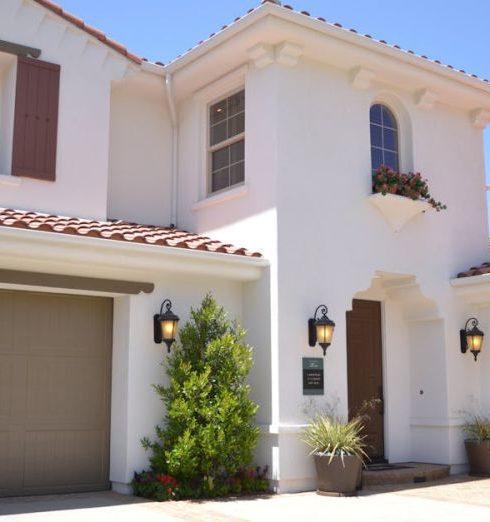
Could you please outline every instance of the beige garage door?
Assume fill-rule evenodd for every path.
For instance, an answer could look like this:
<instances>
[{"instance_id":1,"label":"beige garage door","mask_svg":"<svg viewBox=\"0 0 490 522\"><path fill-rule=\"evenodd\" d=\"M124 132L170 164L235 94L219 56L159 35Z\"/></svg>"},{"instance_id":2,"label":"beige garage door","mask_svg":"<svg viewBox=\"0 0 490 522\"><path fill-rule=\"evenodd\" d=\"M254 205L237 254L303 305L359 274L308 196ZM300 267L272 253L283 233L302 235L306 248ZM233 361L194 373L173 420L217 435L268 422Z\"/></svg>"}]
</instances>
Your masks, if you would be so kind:
<instances>
[{"instance_id":1,"label":"beige garage door","mask_svg":"<svg viewBox=\"0 0 490 522\"><path fill-rule=\"evenodd\" d=\"M9 291L0 291L0 496L21 495L108 489L110 397L112 336L112 300L105 298Z\"/></svg>"}]
</instances>

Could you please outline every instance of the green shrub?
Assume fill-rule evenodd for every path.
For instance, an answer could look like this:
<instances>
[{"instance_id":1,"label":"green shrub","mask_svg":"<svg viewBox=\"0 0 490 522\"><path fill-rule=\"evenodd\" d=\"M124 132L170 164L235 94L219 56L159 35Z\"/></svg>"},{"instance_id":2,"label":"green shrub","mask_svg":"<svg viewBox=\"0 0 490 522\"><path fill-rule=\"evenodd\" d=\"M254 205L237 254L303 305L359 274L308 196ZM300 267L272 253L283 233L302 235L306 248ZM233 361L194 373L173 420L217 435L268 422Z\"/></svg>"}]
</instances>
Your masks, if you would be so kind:
<instances>
[{"instance_id":1,"label":"green shrub","mask_svg":"<svg viewBox=\"0 0 490 522\"><path fill-rule=\"evenodd\" d=\"M251 349L243 340L245 332L236 323L229 320L225 312L211 296L207 294L198 310L191 310L191 320L181 328L180 341L167 359L168 386L153 386L166 407L165 424L156 428L156 440L152 441L146 438L142 441L145 448L151 452L150 459L152 473L169 474L177 480L184 496L189 497L196 490L212 495L222 475L233 476L250 463L259 434L258 428L254 426L253 419L258 407L249 397L249 387L245 381L253 362Z\"/></svg>"}]
</instances>

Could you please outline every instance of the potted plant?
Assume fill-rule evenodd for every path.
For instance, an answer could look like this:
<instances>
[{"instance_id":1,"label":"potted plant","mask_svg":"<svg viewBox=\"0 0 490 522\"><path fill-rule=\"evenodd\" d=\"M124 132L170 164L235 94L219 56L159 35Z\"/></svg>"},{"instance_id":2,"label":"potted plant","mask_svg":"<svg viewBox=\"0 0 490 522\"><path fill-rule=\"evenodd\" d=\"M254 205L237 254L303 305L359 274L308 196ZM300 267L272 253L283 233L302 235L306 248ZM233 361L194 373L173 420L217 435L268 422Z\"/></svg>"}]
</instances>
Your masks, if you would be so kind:
<instances>
[{"instance_id":1,"label":"potted plant","mask_svg":"<svg viewBox=\"0 0 490 522\"><path fill-rule=\"evenodd\" d=\"M463 430L468 437L465 441L465 445L470 468L470 475L490 476L490 418L478 415L474 415L463 425Z\"/></svg>"},{"instance_id":2,"label":"potted plant","mask_svg":"<svg viewBox=\"0 0 490 522\"><path fill-rule=\"evenodd\" d=\"M341 496L355 495L360 482L362 468L364 461L367 457L364 440L365 436L360 435L364 427L361 417L356 417L347 422L331 414L318 414L304 430L302 439L311 449L311 453L314 457L318 483L317 493L322 494L343 495Z\"/></svg>"}]
</instances>

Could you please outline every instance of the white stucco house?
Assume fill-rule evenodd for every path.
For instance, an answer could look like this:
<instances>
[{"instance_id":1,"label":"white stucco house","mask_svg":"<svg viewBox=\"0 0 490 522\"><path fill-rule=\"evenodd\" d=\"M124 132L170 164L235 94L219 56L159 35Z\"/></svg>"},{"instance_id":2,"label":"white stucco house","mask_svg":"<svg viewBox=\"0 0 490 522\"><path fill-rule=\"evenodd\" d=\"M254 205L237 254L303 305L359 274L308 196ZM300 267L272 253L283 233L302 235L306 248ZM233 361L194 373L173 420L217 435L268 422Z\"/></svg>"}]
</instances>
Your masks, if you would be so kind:
<instances>
[{"instance_id":1,"label":"white stucco house","mask_svg":"<svg viewBox=\"0 0 490 522\"><path fill-rule=\"evenodd\" d=\"M461 354L459 330L474 316L485 333L490 330L490 267L481 264L489 258L482 129L490 122L490 84L480 78L268 0L166 65L147 62L49 0L1 0L0 17L0 495L78 491L108 488L127 493L134 472L147 467L147 457L139 441L162 420L161 405L150 384L166 381L161 363L167 350L153 340L153 316L167 297L183 322L208 291L247 328L256 363L250 378L262 434L256 457L257 464L270 464L272 480L280 492L314 488L314 466L300 437L306 400L337 400L339 413L346 415L364 399L382 399L370 428L373 459L449 464L453 473L465 470L461 411L477 408L490 413L490 350L484 346L476 362L470 353ZM382 162L402 171L419 171L428 179L432 193L449 207L441 212L401 196L372 194L371 172ZM324 359L320 346L309 346L308 321L322 303L337 326ZM303 386L304 358L323 359L323 389L312 397Z\"/></svg>"}]
</instances>

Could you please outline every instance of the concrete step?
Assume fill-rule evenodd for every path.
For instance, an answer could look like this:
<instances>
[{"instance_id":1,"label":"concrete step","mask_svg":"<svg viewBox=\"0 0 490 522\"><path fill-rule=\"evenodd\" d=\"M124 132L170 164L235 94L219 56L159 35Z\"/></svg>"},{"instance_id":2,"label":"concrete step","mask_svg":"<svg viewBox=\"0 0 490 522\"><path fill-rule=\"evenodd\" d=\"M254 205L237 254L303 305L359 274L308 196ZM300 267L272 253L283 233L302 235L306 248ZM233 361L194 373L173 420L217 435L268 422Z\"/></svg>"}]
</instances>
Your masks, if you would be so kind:
<instances>
[{"instance_id":1,"label":"concrete step","mask_svg":"<svg viewBox=\"0 0 490 522\"><path fill-rule=\"evenodd\" d=\"M441 479L449 476L450 466L437 464L419 463L407 462L405 463L380 464L368 465L368 469L363 470L362 475L362 486L414 483L423 483Z\"/></svg>"}]
</instances>

